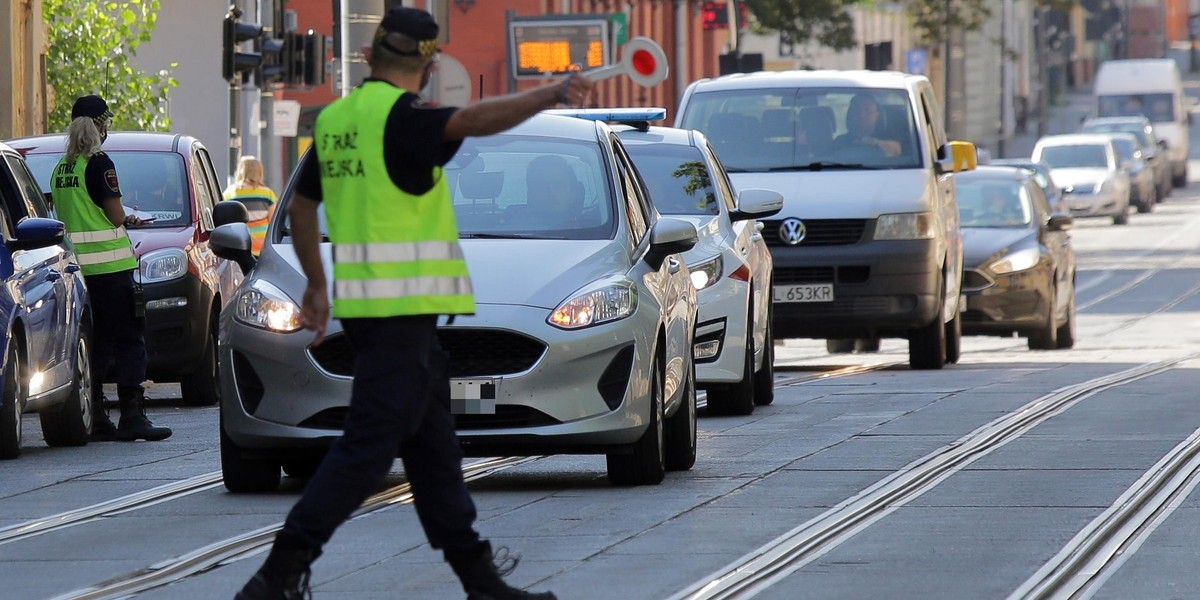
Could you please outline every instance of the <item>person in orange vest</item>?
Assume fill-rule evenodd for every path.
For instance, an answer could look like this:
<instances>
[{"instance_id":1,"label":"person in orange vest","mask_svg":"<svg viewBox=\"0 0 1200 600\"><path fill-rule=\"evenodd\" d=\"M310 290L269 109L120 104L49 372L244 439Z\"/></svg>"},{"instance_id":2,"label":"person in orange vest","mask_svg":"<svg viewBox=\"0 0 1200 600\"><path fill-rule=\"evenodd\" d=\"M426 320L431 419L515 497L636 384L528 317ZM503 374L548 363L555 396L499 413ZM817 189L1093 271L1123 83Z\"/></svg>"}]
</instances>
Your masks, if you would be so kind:
<instances>
[{"instance_id":1,"label":"person in orange vest","mask_svg":"<svg viewBox=\"0 0 1200 600\"><path fill-rule=\"evenodd\" d=\"M264 183L264 171L262 163L255 156L247 155L239 159L234 181L223 193L224 200L236 200L245 205L249 213L248 227L251 235L253 256L258 256L262 249L270 220L274 212L277 201L276 194Z\"/></svg>"}]
</instances>

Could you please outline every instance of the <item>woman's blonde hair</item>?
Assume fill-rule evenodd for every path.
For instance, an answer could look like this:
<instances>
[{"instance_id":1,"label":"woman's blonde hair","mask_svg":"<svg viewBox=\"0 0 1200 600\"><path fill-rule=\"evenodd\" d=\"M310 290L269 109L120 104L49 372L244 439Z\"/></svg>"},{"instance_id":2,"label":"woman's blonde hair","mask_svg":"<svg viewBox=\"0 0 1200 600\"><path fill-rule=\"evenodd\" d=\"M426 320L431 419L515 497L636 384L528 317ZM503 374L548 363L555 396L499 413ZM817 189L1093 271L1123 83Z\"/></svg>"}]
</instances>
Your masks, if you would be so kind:
<instances>
[{"instance_id":1,"label":"woman's blonde hair","mask_svg":"<svg viewBox=\"0 0 1200 600\"><path fill-rule=\"evenodd\" d=\"M248 185L257 186L265 186L265 182L264 169L262 163L255 156L249 155L245 155L239 159L235 175L234 185L239 187Z\"/></svg>"},{"instance_id":2,"label":"woman's blonde hair","mask_svg":"<svg viewBox=\"0 0 1200 600\"><path fill-rule=\"evenodd\" d=\"M90 156L99 151L102 140L99 130L92 118L86 117L77 117L69 125L67 131L66 162L71 165L81 156Z\"/></svg>"}]
</instances>

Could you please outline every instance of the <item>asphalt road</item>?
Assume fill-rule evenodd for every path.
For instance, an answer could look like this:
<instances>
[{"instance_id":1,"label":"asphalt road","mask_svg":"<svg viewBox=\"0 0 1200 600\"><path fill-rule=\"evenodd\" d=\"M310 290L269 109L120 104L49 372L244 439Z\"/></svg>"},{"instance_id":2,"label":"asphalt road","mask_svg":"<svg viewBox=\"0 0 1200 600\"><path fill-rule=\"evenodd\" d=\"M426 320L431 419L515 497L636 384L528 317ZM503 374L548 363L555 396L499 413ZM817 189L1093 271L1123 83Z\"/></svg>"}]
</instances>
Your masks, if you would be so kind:
<instances>
[{"instance_id":1,"label":"asphalt road","mask_svg":"<svg viewBox=\"0 0 1200 600\"><path fill-rule=\"evenodd\" d=\"M701 417L698 464L653 487L616 488L607 484L603 457L545 457L487 471L470 484L480 511L479 527L486 536L525 555L510 581L571 599L722 597L701 591L715 580L761 598L994 598L1063 596L1062 587L1043 587L1087 572L1084 590L1098 598L1189 598L1199 589L1200 505L1191 457L1200 437L1185 443L1200 427L1195 390L1200 354L1200 182L1119 228L1101 220L1077 222L1079 336L1074 350L1031 352L1021 339L967 338L961 363L936 372L908 370L905 342L886 339L879 354L827 356L821 342L791 339L778 349L776 402L748 417ZM252 541L230 550L228 540L281 522L304 482L287 478L280 493L233 496L220 487L216 408L183 408L174 386L153 386L151 419L176 429L174 437L162 443L105 443L70 449L43 447L36 416L26 416L26 453L18 460L0 464L0 579L5 599L121 597L139 588L114 588L115 582L150 581L138 598L187 599L230 598L265 557ZM423 541L415 513L400 494L394 503L369 511L343 526L313 569L316 598L462 598L452 573ZM182 481L181 490L61 519L65 526L47 529L46 518ZM856 364L881 367L832 378L812 377ZM404 483L399 462L388 485ZM1150 486L1157 473L1175 479Z\"/></svg>"}]
</instances>

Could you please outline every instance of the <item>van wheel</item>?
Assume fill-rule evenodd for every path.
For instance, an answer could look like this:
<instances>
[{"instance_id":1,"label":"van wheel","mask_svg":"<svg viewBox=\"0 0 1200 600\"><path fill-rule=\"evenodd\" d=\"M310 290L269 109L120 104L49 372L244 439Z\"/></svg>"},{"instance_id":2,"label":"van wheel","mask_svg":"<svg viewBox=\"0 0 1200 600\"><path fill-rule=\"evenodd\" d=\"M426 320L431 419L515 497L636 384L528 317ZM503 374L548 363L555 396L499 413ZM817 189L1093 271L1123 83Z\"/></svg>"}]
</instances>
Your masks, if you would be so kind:
<instances>
[{"instance_id":1,"label":"van wheel","mask_svg":"<svg viewBox=\"0 0 1200 600\"><path fill-rule=\"evenodd\" d=\"M909 362L911 368L925 370L940 369L944 367L946 359L946 329L944 320L945 302L940 287L937 293L937 309L933 320L928 324L911 331L909 337Z\"/></svg>"},{"instance_id":2,"label":"van wheel","mask_svg":"<svg viewBox=\"0 0 1200 600\"><path fill-rule=\"evenodd\" d=\"M84 322L80 328L76 351L76 364L73 385L70 395L60 409L39 413L44 439L49 446L82 446L87 444L93 421L92 380L90 362L90 325Z\"/></svg>"},{"instance_id":3,"label":"van wheel","mask_svg":"<svg viewBox=\"0 0 1200 600\"><path fill-rule=\"evenodd\" d=\"M200 365L194 372L187 375L181 380L181 387L183 403L188 406L211 406L217 404L220 398L218 369L216 319L213 315L212 320L213 328L207 339L206 347L202 355Z\"/></svg>"},{"instance_id":4,"label":"van wheel","mask_svg":"<svg viewBox=\"0 0 1200 600\"><path fill-rule=\"evenodd\" d=\"M651 386L650 403L650 421L644 433L633 445L632 452L626 453L611 453L606 456L608 476L612 484L624 486L659 484L665 477L665 452L663 406L665 392L661 361L656 358Z\"/></svg>"},{"instance_id":5,"label":"van wheel","mask_svg":"<svg viewBox=\"0 0 1200 600\"><path fill-rule=\"evenodd\" d=\"M876 353L880 351L881 339L878 337L870 337L868 338L858 338L854 340L854 351L858 353Z\"/></svg>"},{"instance_id":6,"label":"van wheel","mask_svg":"<svg viewBox=\"0 0 1200 600\"><path fill-rule=\"evenodd\" d=\"M243 456L241 451L229 437L225 431L222 418L219 425L220 439L221 463L224 484L227 490L234 493L260 493L276 491L281 480L281 465L277 462L259 459L248 459Z\"/></svg>"},{"instance_id":7,"label":"van wheel","mask_svg":"<svg viewBox=\"0 0 1200 600\"><path fill-rule=\"evenodd\" d=\"M20 354L16 340L10 336L4 368L3 394L0 398L0 459L15 459L21 454L22 416L25 391L23 369L20 363Z\"/></svg>"},{"instance_id":8,"label":"van wheel","mask_svg":"<svg viewBox=\"0 0 1200 600\"><path fill-rule=\"evenodd\" d=\"M1128 213L1124 211L1119 214L1113 216L1112 219L1114 225L1126 225L1128 222Z\"/></svg>"},{"instance_id":9,"label":"van wheel","mask_svg":"<svg viewBox=\"0 0 1200 600\"><path fill-rule=\"evenodd\" d=\"M1188 175L1188 167L1185 165L1181 173L1172 173L1172 185L1176 188L1182 188L1187 185Z\"/></svg>"}]
</instances>

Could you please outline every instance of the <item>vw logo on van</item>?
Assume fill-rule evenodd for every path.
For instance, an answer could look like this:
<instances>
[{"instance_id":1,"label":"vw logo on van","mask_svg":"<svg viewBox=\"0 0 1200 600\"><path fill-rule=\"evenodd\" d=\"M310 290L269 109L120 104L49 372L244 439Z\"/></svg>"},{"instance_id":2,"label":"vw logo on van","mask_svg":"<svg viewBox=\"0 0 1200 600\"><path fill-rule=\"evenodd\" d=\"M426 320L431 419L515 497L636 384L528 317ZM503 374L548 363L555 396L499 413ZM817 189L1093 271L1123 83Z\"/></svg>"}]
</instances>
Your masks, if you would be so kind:
<instances>
[{"instance_id":1,"label":"vw logo on van","mask_svg":"<svg viewBox=\"0 0 1200 600\"><path fill-rule=\"evenodd\" d=\"M788 245L798 245L806 237L806 228L801 220L794 218L789 218L782 221L778 233L781 240Z\"/></svg>"}]
</instances>

